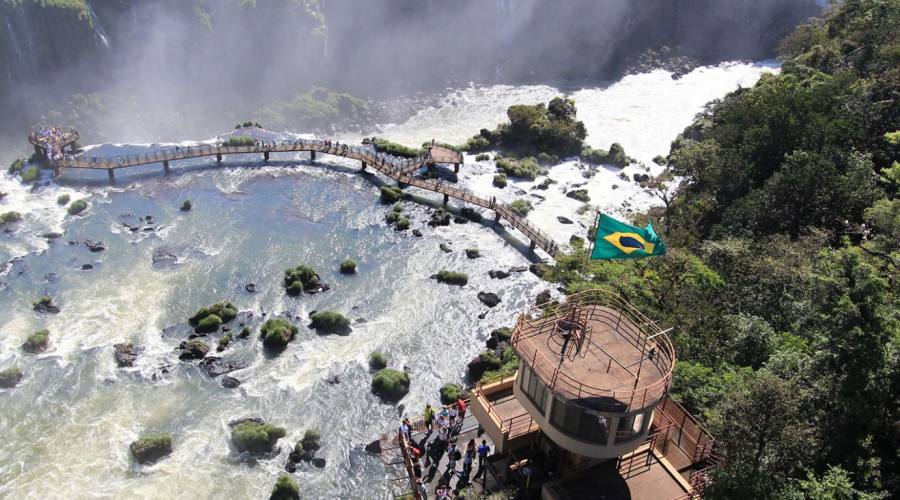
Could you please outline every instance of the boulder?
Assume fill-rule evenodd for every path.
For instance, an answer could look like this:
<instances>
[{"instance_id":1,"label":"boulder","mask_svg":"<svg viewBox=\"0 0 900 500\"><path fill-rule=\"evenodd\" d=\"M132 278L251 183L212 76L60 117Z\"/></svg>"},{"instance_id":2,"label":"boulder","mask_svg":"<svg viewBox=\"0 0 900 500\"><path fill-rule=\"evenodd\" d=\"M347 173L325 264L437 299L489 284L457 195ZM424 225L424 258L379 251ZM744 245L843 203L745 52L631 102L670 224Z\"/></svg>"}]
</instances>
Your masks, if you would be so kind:
<instances>
[{"instance_id":1,"label":"boulder","mask_svg":"<svg viewBox=\"0 0 900 500\"><path fill-rule=\"evenodd\" d=\"M148 464L153 463L172 453L172 436L167 433L163 433L145 436L131 443L130 450L138 463L143 464Z\"/></svg>"},{"instance_id":2,"label":"boulder","mask_svg":"<svg viewBox=\"0 0 900 500\"><path fill-rule=\"evenodd\" d=\"M286 429L268 424L258 419L245 419L232 426L231 437L233 443L236 449L240 452L247 452L256 454L271 453L278 440L286 435Z\"/></svg>"},{"instance_id":3,"label":"boulder","mask_svg":"<svg viewBox=\"0 0 900 500\"><path fill-rule=\"evenodd\" d=\"M179 349L182 351L178 358L182 360L201 359L209 352L209 345L202 341L197 339L192 339L180 344Z\"/></svg>"},{"instance_id":4,"label":"boulder","mask_svg":"<svg viewBox=\"0 0 900 500\"><path fill-rule=\"evenodd\" d=\"M380 440L374 440L365 446L364 450L368 453L374 455L381 455L383 450L381 444Z\"/></svg>"},{"instance_id":5,"label":"boulder","mask_svg":"<svg viewBox=\"0 0 900 500\"><path fill-rule=\"evenodd\" d=\"M0 388L10 389L16 386L22 380L24 376L21 370L15 366L7 369L0 371Z\"/></svg>"},{"instance_id":6,"label":"boulder","mask_svg":"<svg viewBox=\"0 0 900 500\"><path fill-rule=\"evenodd\" d=\"M492 351L485 351L471 360L467 366L467 376L469 381L478 381L485 372L499 369L502 365L500 358Z\"/></svg>"},{"instance_id":7,"label":"boulder","mask_svg":"<svg viewBox=\"0 0 900 500\"><path fill-rule=\"evenodd\" d=\"M448 253L452 253L452 249L446 244L445 243L441 243L439 246L439 247L443 252Z\"/></svg>"},{"instance_id":8,"label":"boulder","mask_svg":"<svg viewBox=\"0 0 900 500\"><path fill-rule=\"evenodd\" d=\"M465 251L467 258L472 259L476 259L481 257L480 251L474 248L470 248L465 250Z\"/></svg>"},{"instance_id":9,"label":"boulder","mask_svg":"<svg viewBox=\"0 0 900 500\"><path fill-rule=\"evenodd\" d=\"M449 383L443 385L440 389L440 400L443 405L449 405L456 402L463 394L463 388L457 384Z\"/></svg>"},{"instance_id":10,"label":"boulder","mask_svg":"<svg viewBox=\"0 0 900 500\"><path fill-rule=\"evenodd\" d=\"M134 345L130 343L118 343L114 345L114 359L119 367L129 367L133 366L134 362L143 351L143 347Z\"/></svg>"},{"instance_id":11,"label":"boulder","mask_svg":"<svg viewBox=\"0 0 900 500\"><path fill-rule=\"evenodd\" d=\"M438 226L448 226L450 223L452 217L450 213L446 211L439 207L431 216L428 225L433 227Z\"/></svg>"},{"instance_id":12,"label":"boulder","mask_svg":"<svg viewBox=\"0 0 900 500\"><path fill-rule=\"evenodd\" d=\"M489 307L492 308L499 304L501 300L495 293L491 292L479 292L477 296L480 301Z\"/></svg>"},{"instance_id":13,"label":"boulder","mask_svg":"<svg viewBox=\"0 0 900 500\"><path fill-rule=\"evenodd\" d=\"M477 211L473 208L469 207L465 207L460 210L460 215L474 222L480 222L482 219L482 215Z\"/></svg>"},{"instance_id":14,"label":"boulder","mask_svg":"<svg viewBox=\"0 0 900 500\"><path fill-rule=\"evenodd\" d=\"M166 267L175 266L178 262L178 256L171 251L165 248L157 248L153 251L151 264L155 267Z\"/></svg>"},{"instance_id":15,"label":"boulder","mask_svg":"<svg viewBox=\"0 0 900 500\"><path fill-rule=\"evenodd\" d=\"M502 350L507 345L508 345L513 331L507 327L504 327L493 330L486 342L486 348L494 350Z\"/></svg>"},{"instance_id":16,"label":"boulder","mask_svg":"<svg viewBox=\"0 0 900 500\"><path fill-rule=\"evenodd\" d=\"M60 308L54 304L51 297L46 296L41 298L37 301L33 303L33 310L39 313L48 314L57 314L60 312Z\"/></svg>"},{"instance_id":17,"label":"boulder","mask_svg":"<svg viewBox=\"0 0 900 500\"><path fill-rule=\"evenodd\" d=\"M311 322L309 327L315 329L320 334L331 334L348 335L352 330L350 326L350 320L343 315L334 311L317 311L311 314Z\"/></svg>"},{"instance_id":18,"label":"boulder","mask_svg":"<svg viewBox=\"0 0 900 500\"><path fill-rule=\"evenodd\" d=\"M453 223L460 224L466 224L470 221L466 218L461 216L458 216L453 219Z\"/></svg>"},{"instance_id":19,"label":"boulder","mask_svg":"<svg viewBox=\"0 0 900 500\"><path fill-rule=\"evenodd\" d=\"M106 248L103 242L98 240L84 240L85 246L92 252L103 252Z\"/></svg>"},{"instance_id":20,"label":"boulder","mask_svg":"<svg viewBox=\"0 0 900 500\"><path fill-rule=\"evenodd\" d=\"M326 458L316 457L312 459L312 465L317 468L324 468L326 465Z\"/></svg>"},{"instance_id":21,"label":"boulder","mask_svg":"<svg viewBox=\"0 0 900 500\"><path fill-rule=\"evenodd\" d=\"M551 290L543 290L536 296L535 304L538 305L546 303L550 301L552 297L551 296Z\"/></svg>"},{"instance_id":22,"label":"boulder","mask_svg":"<svg viewBox=\"0 0 900 500\"><path fill-rule=\"evenodd\" d=\"M198 365L201 369L205 371L209 377L213 378L241 369L246 368L246 364L236 361L232 361L213 356L209 356L204 358Z\"/></svg>"},{"instance_id":23,"label":"boulder","mask_svg":"<svg viewBox=\"0 0 900 500\"><path fill-rule=\"evenodd\" d=\"M244 286L245 290L249 293L253 293L257 292L257 288L256 284L252 283L249 283Z\"/></svg>"},{"instance_id":24,"label":"boulder","mask_svg":"<svg viewBox=\"0 0 900 500\"><path fill-rule=\"evenodd\" d=\"M83 264L80 269L84 271L94 269L94 266L91 264Z\"/></svg>"},{"instance_id":25,"label":"boulder","mask_svg":"<svg viewBox=\"0 0 900 500\"><path fill-rule=\"evenodd\" d=\"M510 273L506 271L500 270L492 270L488 272L489 276L493 279L505 279L509 277Z\"/></svg>"},{"instance_id":26,"label":"boulder","mask_svg":"<svg viewBox=\"0 0 900 500\"><path fill-rule=\"evenodd\" d=\"M573 224L574 222L572 220L562 216L557 216L557 220L562 224Z\"/></svg>"},{"instance_id":27,"label":"boulder","mask_svg":"<svg viewBox=\"0 0 900 500\"><path fill-rule=\"evenodd\" d=\"M221 383L222 387L231 389L239 387L242 382L238 379L230 376L226 376L221 379Z\"/></svg>"},{"instance_id":28,"label":"boulder","mask_svg":"<svg viewBox=\"0 0 900 500\"><path fill-rule=\"evenodd\" d=\"M509 272L512 273L520 273L525 272L529 269L528 268L523 266L514 266L509 268Z\"/></svg>"},{"instance_id":29,"label":"boulder","mask_svg":"<svg viewBox=\"0 0 900 500\"><path fill-rule=\"evenodd\" d=\"M418 229L414 229L412 232L412 234L416 237L421 237L423 236L422 232Z\"/></svg>"},{"instance_id":30,"label":"boulder","mask_svg":"<svg viewBox=\"0 0 900 500\"><path fill-rule=\"evenodd\" d=\"M299 330L286 319L276 318L265 321L260 330L264 346L270 350L279 351L284 350L289 342L293 340Z\"/></svg>"},{"instance_id":31,"label":"boulder","mask_svg":"<svg viewBox=\"0 0 900 500\"><path fill-rule=\"evenodd\" d=\"M22 349L26 352L33 354L38 354L47 350L49 342L49 330L40 330L28 336L22 346Z\"/></svg>"},{"instance_id":32,"label":"boulder","mask_svg":"<svg viewBox=\"0 0 900 500\"><path fill-rule=\"evenodd\" d=\"M388 368L384 368L374 374L371 386L371 391L385 402L396 402L403 398L409 391L410 381L409 377L406 373Z\"/></svg>"},{"instance_id":33,"label":"boulder","mask_svg":"<svg viewBox=\"0 0 900 500\"><path fill-rule=\"evenodd\" d=\"M299 500L299 487L295 480L286 474L281 474L273 487L270 497L270 500Z\"/></svg>"}]
</instances>

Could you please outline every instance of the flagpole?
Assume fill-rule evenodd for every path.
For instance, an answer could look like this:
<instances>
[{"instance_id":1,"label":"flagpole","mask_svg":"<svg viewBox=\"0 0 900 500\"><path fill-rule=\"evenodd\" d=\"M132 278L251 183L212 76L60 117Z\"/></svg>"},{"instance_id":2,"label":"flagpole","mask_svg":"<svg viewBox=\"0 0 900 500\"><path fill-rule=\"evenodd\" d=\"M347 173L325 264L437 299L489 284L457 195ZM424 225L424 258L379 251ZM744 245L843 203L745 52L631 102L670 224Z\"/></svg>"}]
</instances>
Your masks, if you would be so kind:
<instances>
[{"instance_id":1,"label":"flagpole","mask_svg":"<svg viewBox=\"0 0 900 500\"><path fill-rule=\"evenodd\" d=\"M587 255L589 260L592 253L593 247L595 243L597 235L599 220L601 213L599 209L596 215L594 224L595 232L593 239L591 237L591 242L589 250Z\"/></svg>"}]
</instances>

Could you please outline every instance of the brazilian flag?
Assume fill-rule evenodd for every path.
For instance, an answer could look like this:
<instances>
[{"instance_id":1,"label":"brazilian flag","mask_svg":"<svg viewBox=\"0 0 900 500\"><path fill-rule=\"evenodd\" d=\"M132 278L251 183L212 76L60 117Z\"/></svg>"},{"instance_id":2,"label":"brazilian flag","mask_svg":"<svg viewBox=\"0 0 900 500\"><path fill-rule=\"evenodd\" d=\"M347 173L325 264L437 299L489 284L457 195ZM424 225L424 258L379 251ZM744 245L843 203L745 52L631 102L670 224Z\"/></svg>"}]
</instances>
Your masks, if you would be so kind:
<instances>
[{"instance_id":1,"label":"brazilian flag","mask_svg":"<svg viewBox=\"0 0 900 500\"><path fill-rule=\"evenodd\" d=\"M643 229L623 223L604 214L601 213L596 232L594 244L590 259L633 259L666 254L666 248L664 243L655 232L650 223Z\"/></svg>"}]
</instances>

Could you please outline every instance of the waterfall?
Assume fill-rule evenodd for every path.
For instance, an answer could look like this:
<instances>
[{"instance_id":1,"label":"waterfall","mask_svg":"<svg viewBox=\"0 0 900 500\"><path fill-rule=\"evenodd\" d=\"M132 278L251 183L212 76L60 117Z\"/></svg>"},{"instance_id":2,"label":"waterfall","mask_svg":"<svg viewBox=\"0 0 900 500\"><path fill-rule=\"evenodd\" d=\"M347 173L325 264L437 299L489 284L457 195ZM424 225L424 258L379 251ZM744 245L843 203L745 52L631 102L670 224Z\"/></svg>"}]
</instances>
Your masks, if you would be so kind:
<instances>
[{"instance_id":1,"label":"waterfall","mask_svg":"<svg viewBox=\"0 0 900 500\"><path fill-rule=\"evenodd\" d=\"M6 24L9 35L11 41L11 45L16 56L17 61L21 64L23 59L23 54L19 45L14 31L9 18L7 16L6 20Z\"/></svg>"},{"instance_id":2,"label":"waterfall","mask_svg":"<svg viewBox=\"0 0 900 500\"><path fill-rule=\"evenodd\" d=\"M110 46L108 40L102 27L99 22L98 18L92 6L89 1L85 1L84 3L87 8L90 19L91 26L92 26L97 37L105 47L109 48Z\"/></svg>"}]
</instances>

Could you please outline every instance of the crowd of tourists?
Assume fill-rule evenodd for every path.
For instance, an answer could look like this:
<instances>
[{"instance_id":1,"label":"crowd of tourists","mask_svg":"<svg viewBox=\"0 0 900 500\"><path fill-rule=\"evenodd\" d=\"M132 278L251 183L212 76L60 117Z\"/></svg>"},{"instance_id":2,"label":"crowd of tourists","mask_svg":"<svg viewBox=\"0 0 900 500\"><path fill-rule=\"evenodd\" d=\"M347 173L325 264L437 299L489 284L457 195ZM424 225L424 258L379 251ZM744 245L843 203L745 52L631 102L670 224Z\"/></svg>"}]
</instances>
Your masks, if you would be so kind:
<instances>
[{"instance_id":1,"label":"crowd of tourists","mask_svg":"<svg viewBox=\"0 0 900 500\"><path fill-rule=\"evenodd\" d=\"M484 439L479 445L473 437L463 444L458 438L462 430L467 411L467 405L464 399L459 399L454 403L434 409L429 403L425 406L422 423L425 432L418 441L413 436L413 425L407 417L402 420L400 430L412 470L412 480L421 499L429 498L427 485L435 481L434 498L451 500L461 497L459 493L480 477L483 484L485 473L485 458L490 454L490 447ZM440 464L446 456L446 466L440 471Z\"/></svg>"}]
</instances>

